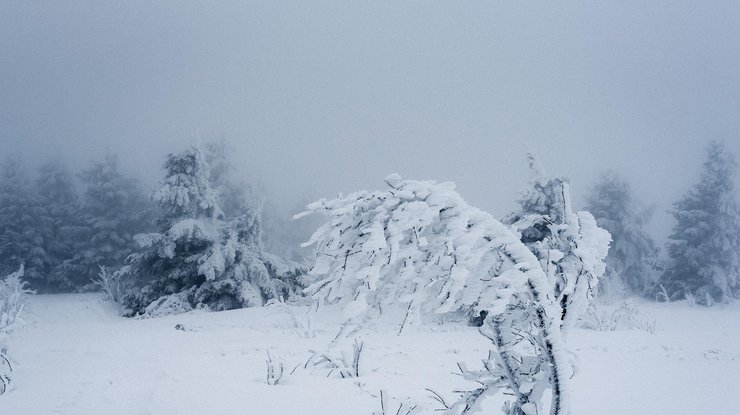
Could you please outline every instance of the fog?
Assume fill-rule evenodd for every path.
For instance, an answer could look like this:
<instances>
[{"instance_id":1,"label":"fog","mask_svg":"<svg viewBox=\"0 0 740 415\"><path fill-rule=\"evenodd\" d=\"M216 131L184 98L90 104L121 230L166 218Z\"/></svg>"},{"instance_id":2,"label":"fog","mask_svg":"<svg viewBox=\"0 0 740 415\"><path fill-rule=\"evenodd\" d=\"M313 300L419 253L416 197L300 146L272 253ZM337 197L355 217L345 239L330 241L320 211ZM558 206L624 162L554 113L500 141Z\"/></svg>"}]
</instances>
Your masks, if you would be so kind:
<instances>
[{"instance_id":1,"label":"fog","mask_svg":"<svg viewBox=\"0 0 740 415\"><path fill-rule=\"evenodd\" d=\"M657 207L652 233L664 237L672 224L666 209L697 180L708 140L724 139L735 154L740 154L740 25L740 3L672 1L510 2L344 2L150 2L16 1L0 0L0 152L34 163L60 154L78 169L106 151L116 151L127 168L149 181L159 177L164 154L200 141L226 139L245 178L268 190L274 203L288 208L304 200L367 188L380 188L384 176L396 171L405 177L455 181L468 202L503 217L529 178L524 154L531 148L551 175L569 175L579 204L600 171L610 167L630 179L638 198Z\"/></svg>"}]
</instances>

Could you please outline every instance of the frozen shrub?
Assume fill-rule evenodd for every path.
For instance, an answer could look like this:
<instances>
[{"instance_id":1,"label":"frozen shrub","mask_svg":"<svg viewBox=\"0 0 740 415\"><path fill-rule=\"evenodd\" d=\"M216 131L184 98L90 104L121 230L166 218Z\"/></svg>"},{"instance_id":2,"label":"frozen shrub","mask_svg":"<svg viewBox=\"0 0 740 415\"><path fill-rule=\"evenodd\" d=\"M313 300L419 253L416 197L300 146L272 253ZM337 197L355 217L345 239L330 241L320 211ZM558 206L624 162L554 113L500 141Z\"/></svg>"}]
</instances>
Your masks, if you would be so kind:
<instances>
[{"instance_id":1,"label":"frozen shrub","mask_svg":"<svg viewBox=\"0 0 740 415\"><path fill-rule=\"evenodd\" d=\"M590 213L585 211L573 212L571 204L570 183L566 177L548 177L538 173L531 181L519 201L520 208L504 220L512 229L520 234L521 241L537 258L542 269L546 274L553 288L552 293L562 311L562 318L564 327L572 327L586 309L598 283L606 268L605 259L609 250L610 234L598 226L596 221Z\"/></svg>"},{"instance_id":2,"label":"frozen shrub","mask_svg":"<svg viewBox=\"0 0 740 415\"><path fill-rule=\"evenodd\" d=\"M527 209L511 221L514 231L486 213L467 204L454 189L454 184L428 181L403 180L396 174L386 178L387 190L371 192L362 191L330 200L323 199L308 206L306 213L321 212L330 220L317 230L307 244L316 246L316 261L309 273L315 280L306 290L322 302L343 304L346 318L338 336L346 335L381 314L386 305L403 305L407 309L399 331L426 315L446 315L465 312L484 317L481 330L491 341L494 348L482 371L464 371L464 376L480 385L449 408L450 413L470 412L479 406L483 398L502 393L513 396L507 405L509 415L541 409L548 390L553 414L566 413L568 405L567 384L570 377L568 359L561 338L562 323L572 322L585 307L598 278L603 272L609 237L587 212L571 213L566 183L558 189L545 180L542 189L553 199L541 198L535 191L531 200L553 210L530 213Z\"/></svg>"},{"instance_id":3,"label":"frozen shrub","mask_svg":"<svg viewBox=\"0 0 740 415\"><path fill-rule=\"evenodd\" d=\"M23 309L23 297L31 292L25 288L25 284L21 279L24 274L24 268L22 264L18 271L11 274L0 279L0 395L4 394L8 389L12 380L12 366L10 361L7 356L7 340L14 325Z\"/></svg>"},{"instance_id":4,"label":"frozen shrub","mask_svg":"<svg viewBox=\"0 0 740 415\"><path fill-rule=\"evenodd\" d=\"M19 270L5 277L0 280L0 333L4 332L8 332L13 324L17 319L23 308L23 297L32 292L25 288L25 284L22 280L24 273L24 268L22 265Z\"/></svg>"},{"instance_id":5,"label":"frozen shrub","mask_svg":"<svg viewBox=\"0 0 740 415\"><path fill-rule=\"evenodd\" d=\"M131 286L130 281L126 279L126 274L119 272L111 272L104 266L99 266L98 278L92 280L94 285L98 287L103 294L103 299L109 301L119 303L125 294L130 290Z\"/></svg>"}]
</instances>

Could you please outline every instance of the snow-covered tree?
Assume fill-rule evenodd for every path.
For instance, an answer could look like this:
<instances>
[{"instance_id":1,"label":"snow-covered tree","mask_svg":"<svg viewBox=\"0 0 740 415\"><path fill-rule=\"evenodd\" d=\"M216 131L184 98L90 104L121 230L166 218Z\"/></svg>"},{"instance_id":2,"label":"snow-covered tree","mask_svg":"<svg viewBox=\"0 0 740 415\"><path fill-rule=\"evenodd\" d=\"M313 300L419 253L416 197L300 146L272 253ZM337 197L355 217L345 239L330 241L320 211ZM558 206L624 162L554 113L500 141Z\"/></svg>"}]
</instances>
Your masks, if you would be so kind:
<instances>
[{"instance_id":1,"label":"snow-covered tree","mask_svg":"<svg viewBox=\"0 0 740 415\"><path fill-rule=\"evenodd\" d=\"M58 159L51 159L40 166L39 173L35 185L36 192L41 214L38 224L44 237L43 249L45 253L45 290L57 292L73 290L78 283L79 274L64 266L65 261L70 259L85 240L84 227L78 195L75 188L73 177L68 168ZM83 283L88 283L86 278Z\"/></svg>"},{"instance_id":2,"label":"snow-covered tree","mask_svg":"<svg viewBox=\"0 0 740 415\"><path fill-rule=\"evenodd\" d=\"M22 265L26 266L24 277L34 288L45 287L45 265L48 261L44 246L44 236L41 231L40 220L43 214L43 210L18 159L7 158L2 167L2 177L0 177L0 264L7 270L16 269Z\"/></svg>"},{"instance_id":3,"label":"snow-covered tree","mask_svg":"<svg viewBox=\"0 0 740 415\"><path fill-rule=\"evenodd\" d=\"M133 178L127 177L120 171L117 157L113 154L108 154L102 160L94 162L79 175L84 188L82 205L85 227L84 243L78 244L74 258L66 262L67 267L74 272L76 285L80 287L90 283L93 278L97 276L101 266L113 271L124 265L124 261L135 249L133 236L149 229L153 221L151 206Z\"/></svg>"},{"instance_id":4,"label":"snow-covered tree","mask_svg":"<svg viewBox=\"0 0 740 415\"><path fill-rule=\"evenodd\" d=\"M609 231L612 237L612 243L606 261L607 266L604 281L610 281L613 285L622 286L630 293L643 295L654 288L658 266L658 248L653 239L643 229L651 217L654 210L644 207L634 199L629 183L613 171L605 171L600 177L598 181L591 189L586 208L596 219L599 226Z\"/></svg>"},{"instance_id":5,"label":"snow-covered tree","mask_svg":"<svg viewBox=\"0 0 740 415\"><path fill-rule=\"evenodd\" d=\"M737 166L735 160L722 143L714 142L709 145L700 182L689 192L674 204L672 212L677 222L667 244L667 251L670 257L670 261L662 279L667 289L681 295L692 295L700 302L708 305L716 301L726 302L740 293L740 217L734 193L734 176Z\"/></svg>"},{"instance_id":6,"label":"snow-covered tree","mask_svg":"<svg viewBox=\"0 0 740 415\"><path fill-rule=\"evenodd\" d=\"M373 192L363 191L329 200L323 199L308 206L305 213L322 212L330 221L318 229L306 244L316 246L316 262L309 274L316 280L306 290L325 303L343 303L346 318L339 335L349 334L393 305L402 305L407 309L399 330L429 314L485 313L482 331L493 343L494 348L481 371L463 371L465 377L478 383L480 387L466 394L450 409L450 413L473 413L485 398L500 392L513 396L504 409L509 414L533 414L543 410L545 391L550 390L551 414L566 414L568 405L567 383L570 376L569 364L561 338L562 315L561 304L579 303L574 297L587 295L582 286L583 272L591 272L591 277L598 277L599 263L580 263L582 269L576 269L557 288L559 293L570 293L571 298L563 302L563 295L556 296L552 272L546 273L537 257L519 240L522 236L496 220L490 215L467 204L450 183L403 180L395 174L385 179L389 189ZM583 235L592 234L598 242L583 236L584 242L595 243L596 247L585 244L572 250L582 258L597 261L601 253L604 236L591 217L570 215L578 224L569 224L565 228L578 227ZM569 273L574 266L571 262L562 265Z\"/></svg>"},{"instance_id":7,"label":"snow-covered tree","mask_svg":"<svg viewBox=\"0 0 740 415\"><path fill-rule=\"evenodd\" d=\"M132 313L150 312L158 308L177 308L180 312L203 304L217 310L262 305L266 299L290 295L292 287L291 280L297 277L297 271L281 261L263 252L258 243L259 228L259 211L252 211L228 221L218 203L219 195L211 186L209 165L200 150L194 147L178 154L170 154L165 163L166 177L153 199L159 204L161 215L157 222L160 228L160 232L136 235L135 240L144 251L130 255L131 264L119 271L137 278L143 286L124 298L124 303Z\"/></svg>"},{"instance_id":8,"label":"snow-covered tree","mask_svg":"<svg viewBox=\"0 0 740 415\"><path fill-rule=\"evenodd\" d=\"M520 209L507 217L504 221L516 232L521 233L521 240L538 259L554 289L553 293L561 309L563 322L568 327L572 327L576 322L579 315L584 312L594 292L599 279L605 271L604 260L609 250L610 234L598 226L592 214L586 211L572 212L569 179L562 177L548 177L535 170L535 175L519 201Z\"/></svg>"}]
</instances>

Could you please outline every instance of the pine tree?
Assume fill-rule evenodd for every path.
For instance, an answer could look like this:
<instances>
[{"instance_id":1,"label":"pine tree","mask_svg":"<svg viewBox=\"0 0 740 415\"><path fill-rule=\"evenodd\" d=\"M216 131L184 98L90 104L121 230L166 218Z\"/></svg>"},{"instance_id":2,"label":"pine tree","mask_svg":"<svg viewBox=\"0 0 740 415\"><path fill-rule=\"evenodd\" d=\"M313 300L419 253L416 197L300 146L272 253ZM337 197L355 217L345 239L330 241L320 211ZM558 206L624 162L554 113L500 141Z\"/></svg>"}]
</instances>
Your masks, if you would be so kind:
<instances>
[{"instance_id":1,"label":"pine tree","mask_svg":"<svg viewBox=\"0 0 740 415\"><path fill-rule=\"evenodd\" d=\"M132 267L123 270L143 280L145 286L124 300L135 312L140 313L152 302L160 297L182 292L202 284L205 280L205 276L198 272L198 261L216 240L219 222L223 215L216 203L217 194L211 189L208 179L209 170L201 153L196 147L182 153L168 155L164 166L166 175L161 187L154 195L154 200L158 203L161 213L157 221L160 232L134 235L136 242L145 251L131 255Z\"/></svg>"},{"instance_id":2,"label":"pine tree","mask_svg":"<svg viewBox=\"0 0 740 415\"><path fill-rule=\"evenodd\" d=\"M46 288L45 275L45 268L48 261L44 246L45 242L40 223L43 211L24 171L19 161L15 159L7 158L2 167L2 177L0 177L0 262L5 270L16 269L22 265L26 266L24 277L29 283L31 288L42 290Z\"/></svg>"},{"instance_id":3,"label":"pine tree","mask_svg":"<svg viewBox=\"0 0 740 415\"><path fill-rule=\"evenodd\" d=\"M165 163L166 175L161 187L154 195L155 201L159 204L161 215L157 222L160 232L135 235L135 241L144 251L130 255L131 264L119 271L137 278L143 285L123 299L132 314L148 313L155 315L164 312L180 312L203 305L215 310L262 305L267 299L290 295L293 289L291 282L297 278L299 271L261 251L259 240L260 227L258 211L250 211L229 221L218 204L219 194L212 188L209 166L200 150L194 147L179 154L170 154Z\"/></svg>"},{"instance_id":4,"label":"pine tree","mask_svg":"<svg viewBox=\"0 0 740 415\"><path fill-rule=\"evenodd\" d=\"M73 177L65 165L59 159L52 159L40 166L39 175L35 184L41 215L39 221L44 237L45 264L44 271L47 289L56 292L72 291L75 287L74 280L76 276L74 272L64 266L64 262L72 258L75 250L84 239L84 229L79 201L74 184Z\"/></svg>"},{"instance_id":5,"label":"pine tree","mask_svg":"<svg viewBox=\"0 0 740 415\"><path fill-rule=\"evenodd\" d=\"M108 153L102 160L95 162L80 174L81 183L85 186L82 201L82 208L86 230L83 243L78 244L75 257L66 264L76 277L74 282L77 287L82 287L97 276L101 266L109 270L115 270L123 266L126 258L134 252L135 246L132 236L150 229L153 224L153 209L133 178L124 176L120 171L117 156Z\"/></svg>"},{"instance_id":6,"label":"pine tree","mask_svg":"<svg viewBox=\"0 0 740 415\"><path fill-rule=\"evenodd\" d=\"M672 213L677 222L667 244L667 251L671 260L666 271L662 277L663 282L668 290L684 296L693 295L698 302L709 305L716 301L725 302L738 295L740 282L740 222L737 203L735 199L733 180L737 165L733 157L721 142L713 142L708 147L700 182L688 193L675 203Z\"/></svg>"},{"instance_id":7,"label":"pine tree","mask_svg":"<svg viewBox=\"0 0 740 415\"><path fill-rule=\"evenodd\" d=\"M644 208L633 197L629 182L612 171L607 171L600 176L599 180L591 189L587 204L587 210L593 214L599 226L607 230L612 236L612 243L606 260L607 268L604 280L618 286L622 286L630 293L644 295L655 288L658 265L658 249L653 239L643 230L652 215L653 209Z\"/></svg>"}]
</instances>

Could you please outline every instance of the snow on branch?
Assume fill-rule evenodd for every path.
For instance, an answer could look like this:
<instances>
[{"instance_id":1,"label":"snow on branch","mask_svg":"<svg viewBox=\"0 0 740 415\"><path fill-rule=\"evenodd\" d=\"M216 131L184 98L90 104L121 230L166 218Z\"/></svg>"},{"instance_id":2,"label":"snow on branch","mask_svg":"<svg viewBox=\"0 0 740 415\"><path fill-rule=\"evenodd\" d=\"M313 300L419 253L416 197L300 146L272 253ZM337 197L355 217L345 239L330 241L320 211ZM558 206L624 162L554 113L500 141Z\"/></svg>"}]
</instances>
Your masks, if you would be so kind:
<instances>
[{"instance_id":1,"label":"snow on branch","mask_svg":"<svg viewBox=\"0 0 740 415\"><path fill-rule=\"evenodd\" d=\"M386 178L387 189L373 192L361 191L329 200L323 199L309 205L304 213L321 212L330 220L317 230L306 244L316 246L316 261L310 273L316 280L306 291L325 303L342 303L346 319L337 338L350 334L383 311L385 305L405 305L406 311L400 330L418 321L423 315L465 312L487 312L481 331L495 346L482 371L474 372L461 368L463 375L483 386L473 391L465 392L459 401L449 407L448 413L474 413L483 398L501 392L514 396L516 400L507 402L508 414L541 413L546 389L550 390L552 414L566 414L568 405L567 382L570 376L568 360L561 339L562 316L566 310L561 304L576 304L578 310L587 301L591 283L603 271L598 260L606 255L603 236L588 213L571 214L567 185L560 188L540 187L562 201L555 216L544 210L535 216L521 215L526 224L559 223L558 232L568 236L568 255L552 253L558 260L568 258L557 278L523 240L523 235L496 220L489 214L467 204L455 190L454 184L429 181L403 180L396 174Z\"/></svg>"}]
</instances>

